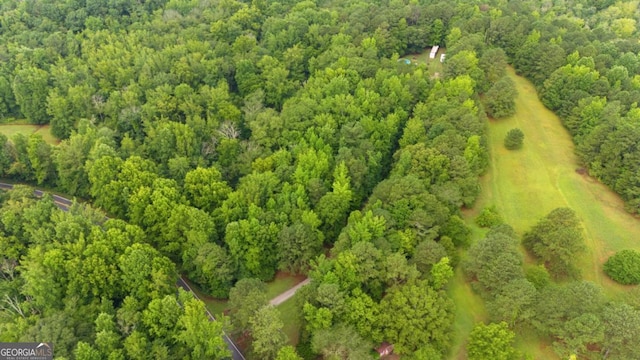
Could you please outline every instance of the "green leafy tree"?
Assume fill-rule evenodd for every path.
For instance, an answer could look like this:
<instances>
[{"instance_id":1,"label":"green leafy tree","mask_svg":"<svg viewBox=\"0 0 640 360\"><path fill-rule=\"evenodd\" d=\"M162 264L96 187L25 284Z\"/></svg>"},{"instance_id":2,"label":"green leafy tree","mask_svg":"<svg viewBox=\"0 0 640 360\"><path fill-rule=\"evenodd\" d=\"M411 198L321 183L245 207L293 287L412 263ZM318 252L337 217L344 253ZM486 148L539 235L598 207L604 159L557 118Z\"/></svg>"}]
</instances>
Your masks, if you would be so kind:
<instances>
[{"instance_id":1,"label":"green leafy tree","mask_svg":"<svg viewBox=\"0 0 640 360\"><path fill-rule=\"evenodd\" d=\"M628 358L633 358L640 350L640 344L635 340L640 334L640 310L636 309L624 303L614 303L605 307L602 316L602 321L604 325L604 332L603 351L607 359L611 359L620 360Z\"/></svg>"},{"instance_id":2,"label":"green leafy tree","mask_svg":"<svg viewBox=\"0 0 640 360\"><path fill-rule=\"evenodd\" d=\"M523 261L523 257L518 248L518 241L512 229L507 225L502 225L492 228L485 238L479 241L470 248L468 253L468 257L464 265L465 271L467 275L471 280L473 286L483 294L490 296L501 290L505 285L514 280L524 277L522 267Z\"/></svg>"},{"instance_id":3,"label":"green leafy tree","mask_svg":"<svg viewBox=\"0 0 640 360\"><path fill-rule=\"evenodd\" d=\"M191 279L200 283L207 292L213 296L219 298L227 298L235 276L236 269L234 264L226 249L214 243L206 243L197 248L197 255L193 261L193 269L190 273Z\"/></svg>"},{"instance_id":4,"label":"green leafy tree","mask_svg":"<svg viewBox=\"0 0 640 360\"><path fill-rule=\"evenodd\" d=\"M49 122L49 117L46 111L46 107L49 84L49 74L44 70L34 67L26 67L16 71L12 86L16 102L20 107L22 114L28 119L30 123L37 124L45 124Z\"/></svg>"},{"instance_id":5,"label":"green leafy tree","mask_svg":"<svg viewBox=\"0 0 640 360\"><path fill-rule=\"evenodd\" d=\"M266 292L266 286L261 280L249 278L245 278L238 281L229 293L229 312L234 332L241 333L249 330L250 321L253 315L259 310L268 304Z\"/></svg>"},{"instance_id":6,"label":"green leafy tree","mask_svg":"<svg viewBox=\"0 0 640 360\"><path fill-rule=\"evenodd\" d=\"M503 219L499 214L495 205L484 208L475 220L476 224L482 227L490 228L497 225L503 223Z\"/></svg>"},{"instance_id":7,"label":"green leafy tree","mask_svg":"<svg viewBox=\"0 0 640 360\"><path fill-rule=\"evenodd\" d=\"M369 358L369 352L373 345L365 340L351 327L343 325L337 325L333 327L314 332L311 341L312 348L315 352L320 354L327 359L345 359L352 360Z\"/></svg>"},{"instance_id":8,"label":"green leafy tree","mask_svg":"<svg viewBox=\"0 0 640 360\"><path fill-rule=\"evenodd\" d=\"M177 321L176 340L184 344L190 351L191 359L225 359L229 357L230 353L227 345L223 338L223 323L220 321L212 321L208 318L204 304L199 300L191 298L183 303L184 312Z\"/></svg>"},{"instance_id":9,"label":"green leafy tree","mask_svg":"<svg viewBox=\"0 0 640 360\"><path fill-rule=\"evenodd\" d=\"M118 262L118 266L122 274L123 291L133 295L138 299L144 303L156 298L173 293L177 276L175 265L167 258L159 254L159 252L149 245L145 244L136 243L127 248L120 257Z\"/></svg>"},{"instance_id":10,"label":"green leafy tree","mask_svg":"<svg viewBox=\"0 0 640 360\"><path fill-rule=\"evenodd\" d=\"M516 150L522 148L524 139L524 134L519 128L515 128L508 131L505 137L504 142L504 146L509 150Z\"/></svg>"},{"instance_id":11,"label":"green leafy tree","mask_svg":"<svg viewBox=\"0 0 640 360\"><path fill-rule=\"evenodd\" d=\"M287 336L283 331L284 324L280 318L280 312L275 308L271 306L263 306L249 319L249 329L252 339L251 348L253 353L257 355L260 359L276 359L279 351L287 342Z\"/></svg>"},{"instance_id":12,"label":"green leafy tree","mask_svg":"<svg viewBox=\"0 0 640 360\"><path fill-rule=\"evenodd\" d=\"M213 213L227 197L232 190L221 178L220 172L215 168L199 168L187 172L184 181L184 189L189 200L192 205L209 213Z\"/></svg>"},{"instance_id":13,"label":"green leafy tree","mask_svg":"<svg viewBox=\"0 0 640 360\"><path fill-rule=\"evenodd\" d=\"M508 117L516 113L516 108L515 100L517 96L517 91L513 82L508 76L503 76L501 79L494 83L486 93L484 99L484 103L488 115L497 119Z\"/></svg>"},{"instance_id":14,"label":"green leafy tree","mask_svg":"<svg viewBox=\"0 0 640 360\"><path fill-rule=\"evenodd\" d=\"M506 360L514 360L518 358L517 354L513 346L513 342L515 337L515 333L509 329L505 321L497 324L493 323L486 325L481 323L476 325L470 334L469 343L467 347L467 352L469 360L483 360L487 359Z\"/></svg>"},{"instance_id":15,"label":"green leafy tree","mask_svg":"<svg viewBox=\"0 0 640 360\"><path fill-rule=\"evenodd\" d=\"M617 282L627 285L632 284L640 284L640 252L633 250L622 250L610 257L604 265L604 270L607 275Z\"/></svg>"},{"instance_id":16,"label":"green leafy tree","mask_svg":"<svg viewBox=\"0 0 640 360\"><path fill-rule=\"evenodd\" d=\"M302 360L302 358L297 354L295 350L292 346L288 345L283 347L279 350L275 360Z\"/></svg>"},{"instance_id":17,"label":"green leafy tree","mask_svg":"<svg viewBox=\"0 0 640 360\"><path fill-rule=\"evenodd\" d=\"M280 268L289 272L296 273L307 271L311 259L315 257L321 250L323 237L321 232L310 225L297 222L289 226L283 227L278 236L279 240L278 244L279 248L280 262ZM312 216L316 219L315 226L319 225L319 221L316 216Z\"/></svg>"},{"instance_id":18,"label":"green leafy tree","mask_svg":"<svg viewBox=\"0 0 640 360\"><path fill-rule=\"evenodd\" d=\"M535 225L523 237L523 244L530 252L543 262L551 274L556 278L566 276L575 277L579 272L575 265L577 257L585 248L580 221L577 217L574 211L568 208L558 208L552 211Z\"/></svg>"},{"instance_id":19,"label":"green leafy tree","mask_svg":"<svg viewBox=\"0 0 640 360\"><path fill-rule=\"evenodd\" d=\"M434 289L440 289L444 288L454 275L453 269L449 263L449 257L444 257L437 263L432 266L430 274L432 276L430 277L431 283Z\"/></svg>"},{"instance_id":20,"label":"green leafy tree","mask_svg":"<svg viewBox=\"0 0 640 360\"><path fill-rule=\"evenodd\" d=\"M527 279L519 278L507 283L499 292L497 295L487 302L487 309L493 321L501 321L505 322L512 327L518 324L528 322L534 314L533 309L538 293L535 287Z\"/></svg>"},{"instance_id":21,"label":"green leafy tree","mask_svg":"<svg viewBox=\"0 0 640 360\"><path fill-rule=\"evenodd\" d=\"M52 149L50 145L45 142L41 135L37 134L32 134L29 138L27 150L28 155L31 166L34 172L35 177L38 184L41 185L55 177L55 169L52 156Z\"/></svg>"},{"instance_id":22,"label":"green leafy tree","mask_svg":"<svg viewBox=\"0 0 640 360\"><path fill-rule=\"evenodd\" d=\"M433 345L437 349L444 352L449 348L451 340L453 317L453 304L446 294L437 291L422 282L415 284L407 284L391 289L382 300L380 304L381 311L380 322L384 329L383 335L390 343L394 344L394 351L400 354L409 354L415 351L426 342ZM417 323L415 319L422 319Z\"/></svg>"}]
</instances>

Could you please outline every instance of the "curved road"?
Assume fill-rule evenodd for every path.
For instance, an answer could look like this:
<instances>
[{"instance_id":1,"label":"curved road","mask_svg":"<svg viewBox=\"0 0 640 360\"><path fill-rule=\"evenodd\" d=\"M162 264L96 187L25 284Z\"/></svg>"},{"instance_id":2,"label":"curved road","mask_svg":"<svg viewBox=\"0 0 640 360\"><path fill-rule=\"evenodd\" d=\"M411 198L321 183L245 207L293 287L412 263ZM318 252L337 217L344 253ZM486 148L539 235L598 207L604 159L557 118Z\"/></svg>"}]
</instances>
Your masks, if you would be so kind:
<instances>
[{"instance_id":1,"label":"curved road","mask_svg":"<svg viewBox=\"0 0 640 360\"><path fill-rule=\"evenodd\" d=\"M235 344L223 330L223 340L227 343L228 347L231 352L233 360L245 360L245 358L241 352ZM57 207L64 211L68 211L69 207L73 204L73 201L55 194L51 194L52 197ZM202 301L195 293L181 276L180 276L176 284L177 287L182 288L186 291L191 292L195 298ZM12 190L15 184L4 183L0 182L0 190ZM41 197L46 193L40 190L34 190L34 196ZM207 309L206 311L210 321L216 321L215 317Z\"/></svg>"}]
</instances>

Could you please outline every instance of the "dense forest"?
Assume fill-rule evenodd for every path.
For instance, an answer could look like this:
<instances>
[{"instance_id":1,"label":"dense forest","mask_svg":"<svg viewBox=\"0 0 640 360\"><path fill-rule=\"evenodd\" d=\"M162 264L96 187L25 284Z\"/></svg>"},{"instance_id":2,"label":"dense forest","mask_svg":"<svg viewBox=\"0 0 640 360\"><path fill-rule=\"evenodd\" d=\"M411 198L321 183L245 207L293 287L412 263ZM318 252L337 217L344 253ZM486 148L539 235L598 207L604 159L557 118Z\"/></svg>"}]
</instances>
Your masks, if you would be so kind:
<instances>
[{"instance_id":1,"label":"dense forest","mask_svg":"<svg viewBox=\"0 0 640 360\"><path fill-rule=\"evenodd\" d=\"M445 290L459 261L459 249L470 246L470 232L461 217L461 208L472 206L480 192L478 178L488 166L486 137L487 115L497 119L514 114L514 86L504 72L508 63L536 85L546 106L558 113L576 141L578 154L590 173L624 197L630 212L640 213L640 47L636 23L640 18L637 2L589 1L311 1L161 0L147 1L103 0L69 1L4 1L0 6L0 116L6 123L19 118L33 124L48 124L60 143L52 146L38 135L0 136L0 177L48 187L89 201L113 219L105 222L101 212L77 204L67 213L57 210L49 197L37 202L29 190L19 189L3 196L0 211L1 280L0 341L50 340L56 344L56 357L72 359L209 359L229 356L221 339L222 323L208 323L203 304L174 288L178 274L183 274L212 296L231 300L229 331L250 340L248 356L259 359L364 359L382 342L394 343L395 353L418 359L442 359L451 349L455 305ZM618 304L603 311L606 300L591 283L575 282L557 288L550 279L580 279L571 261L548 263L558 255L542 246L548 226L524 236L525 247L547 265L536 274L523 274L517 236L503 224L470 248L464 270L490 306L505 312L505 304L521 307L491 317L499 323L477 328L469 342L469 356L483 359L482 341L526 327L557 340L557 353L625 359L639 352L629 339L640 336L639 304ZM304 319L298 348L288 347L263 294L263 282L273 279L278 270L308 275L313 282L302 290L299 310ZM420 52L433 45L447 46L443 73L431 74L426 66L398 62L400 55ZM560 299L589 295L593 302L574 309ZM505 273L486 275L486 265L504 264ZM595 323L601 324L596 339L583 330ZM618 319L632 319L627 330L619 328ZM504 254L493 260L495 242ZM521 357L506 346L506 358ZM511 294L523 295L513 304Z\"/></svg>"}]
</instances>

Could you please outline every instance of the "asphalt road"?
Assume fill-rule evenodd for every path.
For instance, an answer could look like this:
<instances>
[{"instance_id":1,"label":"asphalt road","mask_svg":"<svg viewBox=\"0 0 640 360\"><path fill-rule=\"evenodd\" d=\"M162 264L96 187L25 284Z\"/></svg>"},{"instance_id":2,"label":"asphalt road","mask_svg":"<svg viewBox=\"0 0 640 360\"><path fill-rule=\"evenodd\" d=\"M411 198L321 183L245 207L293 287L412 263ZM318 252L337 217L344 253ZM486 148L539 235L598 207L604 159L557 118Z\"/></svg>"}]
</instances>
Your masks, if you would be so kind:
<instances>
[{"instance_id":1,"label":"asphalt road","mask_svg":"<svg viewBox=\"0 0 640 360\"><path fill-rule=\"evenodd\" d=\"M231 351L233 360L245 360L245 358L241 352L227 334L223 332L223 339L227 344L230 351ZM64 211L68 211L69 207L72 205L73 201L69 199L56 195L52 194L52 197L57 207ZM181 276L180 276L176 284L177 287L182 288L186 291L191 292L195 298L202 301L189 286ZM0 190L9 190L13 189L13 184L4 183L0 182ZM34 195L41 198L44 194L44 192L40 190L34 190ZM210 321L216 321L215 317L207 310L206 311Z\"/></svg>"}]
</instances>

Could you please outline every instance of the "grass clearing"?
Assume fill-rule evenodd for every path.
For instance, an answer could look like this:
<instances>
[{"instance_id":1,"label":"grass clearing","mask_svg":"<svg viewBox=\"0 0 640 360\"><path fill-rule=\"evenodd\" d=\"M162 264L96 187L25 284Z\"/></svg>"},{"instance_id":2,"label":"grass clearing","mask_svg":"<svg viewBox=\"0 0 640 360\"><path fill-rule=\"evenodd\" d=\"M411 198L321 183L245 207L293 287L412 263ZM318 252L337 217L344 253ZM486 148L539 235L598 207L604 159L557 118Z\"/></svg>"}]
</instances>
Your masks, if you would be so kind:
<instances>
[{"instance_id":1,"label":"grass clearing","mask_svg":"<svg viewBox=\"0 0 640 360\"><path fill-rule=\"evenodd\" d=\"M482 194L474 208L464 211L464 217L474 230L474 240L481 238L482 234L472 222L484 206L495 205L503 219L521 235L550 211L558 207L571 207L581 220L588 249L579 260L583 278L601 285L609 296L622 297L630 287L614 283L602 272L602 265L611 254L623 249L640 249L640 219L625 212L622 200L606 186L591 178L576 171L579 167L572 140L556 115L546 108L540 101L533 85L509 68L508 73L514 82L518 91L516 102L517 113L510 118L490 121L488 133L491 152L491 166L487 174L481 178ZM530 332L519 331L516 342L518 348L537 359L558 359L551 349L548 340L539 338ZM520 128L525 134L523 149L514 151L506 150L503 145L504 137L509 130L516 127ZM456 325L466 331L465 317L470 317L465 314L461 319L456 318ZM483 315L482 309L466 310L477 316ZM462 286L456 276L453 288ZM464 301L455 296L456 301Z\"/></svg>"},{"instance_id":2,"label":"grass clearing","mask_svg":"<svg viewBox=\"0 0 640 360\"><path fill-rule=\"evenodd\" d=\"M583 224L588 251L580 260L583 278L601 284L609 295L617 296L629 288L610 281L602 271L602 265L611 254L623 249L640 249L640 220L625 211L623 201L607 187L589 176L580 174L576 171L579 167L571 138L556 115L544 107L539 100L532 84L509 69L509 75L514 81L519 92L516 102L517 115L503 120L491 121L489 128L489 140L491 148L491 170L481 179L483 194L477 203L476 210L488 205L496 205L505 222L513 226L519 234L523 233L554 208L569 207L576 211ZM503 147L504 135L513 127L519 127L526 134L522 150L508 151Z\"/></svg>"},{"instance_id":3,"label":"grass clearing","mask_svg":"<svg viewBox=\"0 0 640 360\"><path fill-rule=\"evenodd\" d=\"M295 346L299 340L299 332L301 325L301 311L296 306L296 294L294 296L277 307L280 311L284 327L283 331L287 334L290 344ZM267 298L271 299L296 285L306 278L301 275L294 275L282 272L278 272L274 280L267 284ZM188 284L200 299L204 302L206 307L216 318L229 309L228 300L216 299L203 292L198 286L185 278Z\"/></svg>"},{"instance_id":4,"label":"grass clearing","mask_svg":"<svg viewBox=\"0 0 640 360\"><path fill-rule=\"evenodd\" d=\"M284 324L283 330L286 334L289 340L289 344L295 347L299 341L300 329L302 325L302 311L297 306L297 297L300 296L296 294L291 298L276 307L280 311L281 319Z\"/></svg>"},{"instance_id":5,"label":"grass clearing","mask_svg":"<svg viewBox=\"0 0 640 360\"><path fill-rule=\"evenodd\" d=\"M271 299L293 287L304 280L306 276L300 275L293 275L288 273L282 272L278 272L275 277L273 281L267 283L267 298Z\"/></svg>"},{"instance_id":6,"label":"grass clearing","mask_svg":"<svg viewBox=\"0 0 640 360\"><path fill-rule=\"evenodd\" d=\"M49 125L41 125L23 124L22 121L15 121L9 124L0 124L0 132L9 138L16 134L21 133L28 136L33 133L40 134L46 142L52 145L55 145L59 143L59 141L56 137L51 134L50 127Z\"/></svg>"},{"instance_id":7,"label":"grass clearing","mask_svg":"<svg viewBox=\"0 0 640 360\"><path fill-rule=\"evenodd\" d=\"M413 63L422 64L426 64L429 74L433 75L436 73L442 74L443 66L440 60L441 54L446 54L446 48L441 47L433 60L429 58L431 48L427 48L421 53L405 54L402 58L411 60Z\"/></svg>"},{"instance_id":8,"label":"grass clearing","mask_svg":"<svg viewBox=\"0 0 640 360\"><path fill-rule=\"evenodd\" d=\"M470 285L465 280L461 266L457 266L455 276L449 287L448 292L455 303L456 307L454 326L454 339L451 353L449 359L452 360L462 360L466 359L466 354L465 350L467 341L470 333L476 323L487 320L487 314L482 299L472 290Z\"/></svg>"}]
</instances>

